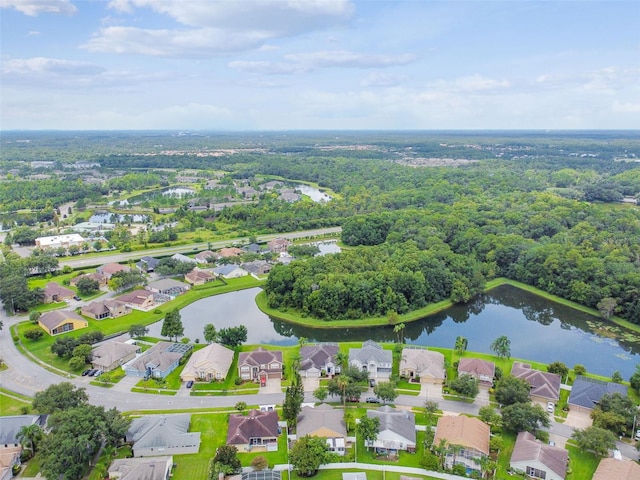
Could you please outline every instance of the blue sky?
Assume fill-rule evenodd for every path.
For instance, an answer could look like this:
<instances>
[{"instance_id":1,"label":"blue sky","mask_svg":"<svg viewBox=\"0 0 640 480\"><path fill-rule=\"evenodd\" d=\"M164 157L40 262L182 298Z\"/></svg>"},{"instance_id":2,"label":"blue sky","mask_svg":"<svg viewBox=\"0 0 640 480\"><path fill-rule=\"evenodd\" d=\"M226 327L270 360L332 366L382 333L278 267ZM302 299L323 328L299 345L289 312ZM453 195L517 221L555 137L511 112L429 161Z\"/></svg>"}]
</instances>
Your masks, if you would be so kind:
<instances>
[{"instance_id":1,"label":"blue sky","mask_svg":"<svg viewBox=\"0 0 640 480\"><path fill-rule=\"evenodd\" d=\"M238 0L0 0L1 56L0 129L201 129L222 130L356 129L640 129L640 1L464 1Z\"/></svg>"}]
</instances>

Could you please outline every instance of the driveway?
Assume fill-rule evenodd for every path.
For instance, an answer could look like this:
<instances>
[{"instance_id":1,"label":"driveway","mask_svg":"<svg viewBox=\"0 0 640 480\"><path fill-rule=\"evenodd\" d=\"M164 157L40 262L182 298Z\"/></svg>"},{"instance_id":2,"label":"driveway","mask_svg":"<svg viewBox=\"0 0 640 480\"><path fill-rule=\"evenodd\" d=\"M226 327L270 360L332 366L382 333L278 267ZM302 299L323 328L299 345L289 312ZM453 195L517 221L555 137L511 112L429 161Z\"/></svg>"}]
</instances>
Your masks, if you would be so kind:
<instances>
[{"instance_id":1,"label":"driveway","mask_svg":"<svg viewBox=\"0 0 640 480\"><path fill-rule=\"evenodd\" d=\"M434 401L439 402L443 400L442 391L442 385L438 384L434 384L422 383L421 386L420 397L425 398L425 401Z\"/></svg>"},{"instance_id":2,"label":"driveway","mask_svg":"<svg viewBox=\"0 0 640 480\"><path fill-rule=\"evenodd\" d=\"M267 382L266 386L259 388L259 394L276 393L282 393L281 380L273 378L269 378Z\"/></svg>"},{"instance_id":3,"label":"driveway","mask_svg":"<svg viewBox=\"0 0 640 480\"><path fill-rule=\"evenodd\" d=\"M310 377L303 377L302 380L303 384L304 392L314 392L320 385L319 380L321 380L317 377L314 378Z\"/></svg>"},{"instance_id":4,"label":"driveway","mask_svg":"<svg viewBox=\"0 0 640 480\"><path fill-rule=\"evenodd\" d=\"M589 414L587 413L573 411L569 411L566 420L564 424L572 427L576 429L583 429L588 427L592 425L592 420Z\"/></svg>"}]
</instances>

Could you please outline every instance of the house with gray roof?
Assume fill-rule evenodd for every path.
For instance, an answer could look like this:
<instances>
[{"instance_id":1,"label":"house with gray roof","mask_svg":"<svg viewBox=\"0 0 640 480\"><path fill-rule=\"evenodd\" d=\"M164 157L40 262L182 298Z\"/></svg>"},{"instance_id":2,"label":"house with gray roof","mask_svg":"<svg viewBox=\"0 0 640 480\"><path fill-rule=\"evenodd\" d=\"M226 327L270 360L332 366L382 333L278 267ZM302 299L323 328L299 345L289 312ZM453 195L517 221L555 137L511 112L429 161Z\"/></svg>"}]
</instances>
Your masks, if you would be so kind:
<instances>
[{"instance_id":1,"label":"house with gray roof","mask_svg":"<svg viewBox=\"0 0 640 480\"><path fill-rule=\"evenodd\" d=\"M235 264L227 264L216 267L212 271L217 275L227 279L232 278L237 278L249 275L249 272L248 272L239 266Z\"/></svg>"},{"instance_id":2,"label":"house with gray roof","mask_svg":"<svg viewBox=\"0 0 640 480\"><path fill-rule=\"evenodd\" d=\"M391 350L384 350L381 345L371 340L364 342L362 348L351 348L349 351L349 364L359 369L367 372L370 378L387 378L391 375L392 367L392 354Z\"/></svg>"},{"instance_id":3,"label":"house with gray roof","mask_svg":"<svg viewBox=\"0 0 640 480\"><path fill-rule=\"evenodd\" d=\"M402 351L399 370L400 375L410 380L419 379L421 383L430 383L439 384L443 383L446 377L446 372L444 364L444 356L442 353L428 350L423 348L409 348L405 347Z\"/></svg>"},{"instance_id":4,"label":"house with gray roof","mask_svg":"<svg viewBox=\"0 0 640 480\"><path fill-rule=\"evenodd\" d=\"M203 348L196 351L192 354L180 375L182 381L199 380L205 381L220 380L225 379L227 375L234 358L234 351L217 343L213 343Z\"/></svg>"},{"instance_id":5,"label":"house with gray roof","mask_svg":"<svg viewBox=\"0 0 640 480\"><path fill-rule=\"evenodd\" d=\"M558 374L532 369L530 364L519 362L514 362L511 372L512 376L525 380L531 386L530 394L531 400L544 403L551 401L555 403L560 399L560 392L561 378Z\"/></svg>"},{"instance_id":6,"label":"house with gray roof","mask_svg":"<svg viewBox=\"0 0 640 480\"><path fill-rule=\"evenodd\" d=\"M301 361L298 369L301 376L308 378L317 378L323 375L332 376L337 373L340 373L340 366L336 366L336 358L339 348L337 344L322 343L313 345L305 345L300 348L300 353Z\"/></svg>"},{"instance_id":7,"label":"house with gray roof","mask_svg":"<svg viewBox=\"0 0 640 480\"><path fill-rule=\"evenodd\" d=\"M281 432L278 423L278 413L274 410L265 411L255 410L250 410L247 416L240 414L231 414L229 417L229 425L227 439L227 445L234 445L240 451L250 451L257 447L263 450L270 451L277 451L278 448L277 441L278 436Z\"/></svg>"},{"instance_id":8,"label":"house with gray roof","mask_svg":"<svg viewBox=\"0 0 640 480\"><path fill-rule=\"evenodd\" d=\"M20 446L20 441L18 438L18 433L23 426L29 426L35 424L44 429L45 425L46 425L47 415L14 415L12 416L4 416L0 417L0 446Z\"/></svg>"},{"instance_id":9,"label":"house with gray roof","mask_svg":"<svg viewBox=\"0 0 640 480\"><path fill-rule=\"evenodd\" d=\"M510 464L513 469L535 478L542 478L546 480L564 480L567 470L569 458L567 450L557 447L549 445L538 440L529 432L519 432L516 441L510 460Z\"/></svg>"},{"instance_id":10,"label":"house with gray roof","mask_svg":"<svg viewBox=\"0 0 640 480\"><path fill-rule=\"evenodd\" d=\"M140 347L136 345L112 340L104 342L92 349L92 367L107 372L115 369L135 358L137 354L141 352Z\"/></svg>"},{"instance_id":11,"label":"house with gray roof","mask_svg":"<svg viewBox=\"0 0 640 480\"><path fill-rule=\"evenodd\" d=\"M301 412L297 420L297 438L301 438L307 435L326 439L326 441L330 451L341 456L345 454L345 450L347 431L342 410L334 408L327 404L322 404L316 407L308 406L302 407Z\"/></svg>"},{"instance_id":12,"label":"house with gray roof","mask_svg":"<svg viewBox=\"0 0 640 480\"><path fill-rule=\"evenodd\" d=\"M189 290L191 287L189 284L182 282L169 278L165 278L152 282L145 286L145 290L151 291L151 292L169 296L174 297L182 294Z\"/></svg>"},{"instance_id":13,"label":"house with gray roof","mask_svg":"<svg viewBox=\"0 0 640 480\"><path fill-rule=\"evenodd\" d=\"M191 345L180 343L162 342L158 342L135 359L123 365L126 375L130 376L150 378L164 378L170 373L178 367L180 359L192 349Z\"/></svg>"},{"instance_id":14,"label":"house with gray roof","mask_svg":"<svg viewBox=\"0 0 640 480\"><path fill-rule=\"evenodd\" d=\"M376 439L372 442L368 442L368 446L374 448L377 453L397 455L400 450L411 452L415 452L416 448L416 439L415 416L413 413L407 410L397 410L389 406L383 406L375 410L367 410L367 418L378 418L380 423L379 432Z\"/></svg>"},{"instance_id":15,"label":"house with gray roof","mask_svg":"<svg viewBox=\"0 0 640 480\"><path fill-rule=\"evenodd\" d=\"M191 414L172 414L170 415L146 415L133 420L126 434L126 443L133 443L133 457L143 457L163 455L190 454L199 452L201 432L189 432Z\"/></svg>"},{"instance_id":16,"label":"house with gray roof","mask_svg":"<svg viewBox=\"0 0 640 480\"><path fill-rule=\"evenodd\" d=\"M140 261L136 263L136 267L142 272L147 273L154 272L156 268L160 261L160 260L150 256L143 256Z\"/></svg>"},{"instance_id":17,"label":"house with gray roof","mask_svg":"<svg viewBox=\"0 0 640 480\"><path fill-rule=\"evenodd\" d=\"M177 261L187 263L191 263L195 264L198 262L193 258L192 258L180 253L175 253L171 258Z\"/></svg>"},{"instance_id":18,"label":"house with gray roof","mask_svg":"<svg viewBox=\"0 0 640 480\"><path fill-rule=\"evenodd\" d=\"M173 456L159 456L148 458L126 458L113 460L108 470L109 479L126 480L170 480L173 463Z\"/></svg>"},{"instance_id":19,"label":"house with gray roof","mask_svg":"<svg viewBox=\"0 0 640 480\"><path fill-rule=\"evenodd\" d=\"M578 375L575 380L568 400L569 410L588 413L596 407L603 395L608 394L619 393L626 397L628 393L628 387L624 385L612 382L607 382L586 377Z\"/></svg>"},{"instance_id":20,"label":"house with gray roof","mask_svg":"<svg viewBox=\"0 0 640 480\"><path fill-rule=\"evenodd\" d=\"M273 267L271 264L263 260L255 260L255 261L243 263L241 267L252 275L257 276L264 275L270 272Z\"/></svg>"}]
</instances>

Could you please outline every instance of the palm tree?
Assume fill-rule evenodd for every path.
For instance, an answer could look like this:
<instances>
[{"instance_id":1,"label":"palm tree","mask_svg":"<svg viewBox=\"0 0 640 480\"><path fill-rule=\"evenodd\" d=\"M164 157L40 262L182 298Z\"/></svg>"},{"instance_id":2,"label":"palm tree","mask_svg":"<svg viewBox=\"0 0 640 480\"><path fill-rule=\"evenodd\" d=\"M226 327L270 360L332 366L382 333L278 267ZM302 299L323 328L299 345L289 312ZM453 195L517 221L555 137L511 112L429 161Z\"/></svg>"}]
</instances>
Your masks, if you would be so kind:
<instances>
[{"instance_id":1,"label":"palm tree","mask_svg":"<svg viewBox=\"0 0 640 480\"><path fill-rule=\"evenodd\" d=\"M490 345L490 349L494 352L501 358L505 358L509 359L511 354L510 349L510 341L507 336L503 335L494 340Z\"/></svg>"},{"instance_id":2,"label":"palm tree","mask_svg":"<svg viewBox=\"0 0 640 480\"><path fill-rule=\"evenodd\" d=\"M338 377L335 380L339 389L340 389L343 402L343 409L346 413L346 389L349 384L349 378L346 376L342 375Z\"/></svg>"},{"instance_id":3,"label":"palm tree","mask_svg":"<svg viewBox=\"0 0 640 480\"><path fill-rule=\"evenodd\" d=\"M23 445L27 442L29 446L28 449L33 453L35 453L37 445L43 438L44 434L40 426L36 424L29 425L25 425L21 427L17 434L17 438Z\"/></svg>"},{"instance_id":4,"label":"palm tree","mask_svg":"<svg viewBox=\"0 0 640 480\"><path fill-rule=\"evenodd\" d=\"M303 357L299 354L301 353L297 353L292 356L291 361L291 369L292 373L296 372L298 369L300 365L302 358Z\"/></svg>"},{"instance_id":5,"label":"palm tree","mask_svg":"<svg viewBox=\"0 0 640 480\"><path fill-rule=\"evenodd\" d=\"M452 462L452 466L455 466L456 459L457 457L461 452L461 451L465 448L459 445L450 445L448 450L452 453L453 457Z\"/></svg>"},{"instance_id":6,"label":"palm tree","mask_svg":"<svg viewBox=\"0 0 640 480\"><path fill-rule=\"evenodd\" d=\"M397 343L399 344L403 343L404 337L404 333L405 325L404 323L400 323L394 326L394 333L396 333L397 337Z\"/></svg>"},{"instance_id":7,"label":"palm tree","mask_svg":"<svg viewBox=\"0 0 640 480\"><path fill-rule=\"evenodd\" d=\"M462 336L458 336L456 339L454 349L460 356L466 351L468 344L468 339Z\"/></svg>"},{"instance_id":8,"label":"palm tree","mask_svg":"<svg viewBox=\"0 0 640 480\"><path fill-rule=\"evenodd\" d=\"M349 360L347 352L340 351L339 350L335 356L336 366L339 366L342 370L346 368L349 364Z\"/></svg>"},{"instance_id":9,"label":"palm tree","mask_svg":"<svg viewBox=\"0 0 640 480\"><path fill-rule=\"evenodd\" d=\"M444 470L445 464L446 454L448 450L448 445L446 439L441 438L438 445L431 446L434 452L440 459L440 467Z\"/></svg>"}]
</instances>

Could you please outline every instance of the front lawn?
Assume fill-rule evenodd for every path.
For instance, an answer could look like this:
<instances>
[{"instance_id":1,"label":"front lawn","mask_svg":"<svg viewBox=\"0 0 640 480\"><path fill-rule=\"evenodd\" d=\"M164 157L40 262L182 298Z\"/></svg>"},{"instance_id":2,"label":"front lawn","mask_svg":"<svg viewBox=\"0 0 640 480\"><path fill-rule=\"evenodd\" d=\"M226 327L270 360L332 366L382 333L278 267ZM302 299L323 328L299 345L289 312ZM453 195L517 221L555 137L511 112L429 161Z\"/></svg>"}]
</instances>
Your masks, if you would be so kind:
<instances>
[{"instance_id":1,"label":"front lawn","mask_svg":"<svg viewBox=\"0 0 640 480\"><path fill-rule=\"evenodd\" d=\"M21 415L22 413L22 409L26 407L30 409L31 407L31 399L20 394L4 389L0 389L0 416Z\"/></svg>"},{"instance_id":2,"label":"front lawn","mask_svg":"<svg viewBox=\"0 0 640 480\"><path fill-rule=\"evenodd\" d=\"M579 480L592 478L598 466L600 459L593 454L582 450L576 446L573 442L569 441L566 445L566 448L569 452L569 461L570 473L567 475L566 480Z\"/></svg>"}]
</instances>

